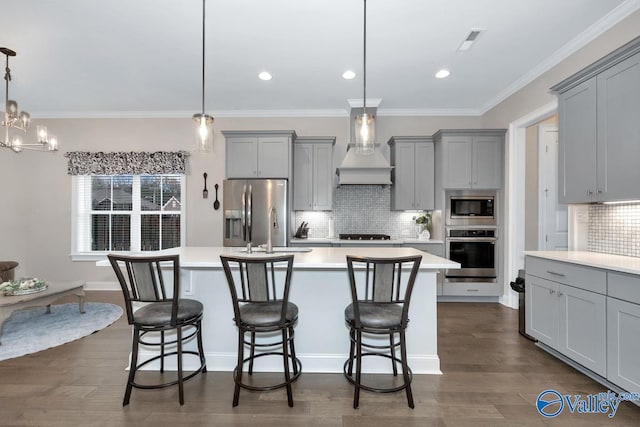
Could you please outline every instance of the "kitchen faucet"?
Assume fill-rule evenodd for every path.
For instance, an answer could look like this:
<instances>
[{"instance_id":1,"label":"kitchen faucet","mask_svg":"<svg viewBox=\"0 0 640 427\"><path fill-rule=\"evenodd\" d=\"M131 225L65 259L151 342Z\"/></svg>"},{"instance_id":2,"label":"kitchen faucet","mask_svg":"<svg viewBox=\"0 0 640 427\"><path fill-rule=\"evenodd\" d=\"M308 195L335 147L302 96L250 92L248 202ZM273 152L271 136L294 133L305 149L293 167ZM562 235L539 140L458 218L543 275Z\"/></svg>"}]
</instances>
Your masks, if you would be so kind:
<instances>
[{"instance_id":1,"label":"kitchen faucet","mask_svg":"<svg viewBox=\"0 0 640 427\"><path fill-rule=\"evenodd\" d=\"M272 228L279 228L276 209L272 206L268 211L268 237L266 249L266 253L274 253L272 245Z\"/></svg>"}]
</instances>

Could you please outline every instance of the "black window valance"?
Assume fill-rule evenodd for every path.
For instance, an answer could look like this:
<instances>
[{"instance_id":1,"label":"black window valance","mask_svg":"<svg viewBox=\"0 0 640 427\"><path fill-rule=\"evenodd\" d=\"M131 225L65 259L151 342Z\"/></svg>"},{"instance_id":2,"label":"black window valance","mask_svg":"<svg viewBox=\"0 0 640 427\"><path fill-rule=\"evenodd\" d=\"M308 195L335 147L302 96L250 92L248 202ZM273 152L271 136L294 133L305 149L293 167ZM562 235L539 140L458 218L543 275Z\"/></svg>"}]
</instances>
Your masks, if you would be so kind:
<instances>
[{"instance_id":1,"label":"black window valance","mask_svg":"<svg viewBox=\"0 0 640 427\"><path fill-rule=\"evenodd\" d=\"M157 152L68 152L64 154L68 159L68 175L130 175L153 174L186 174L186 160L188 153L184 151L170 152Z\"/></svg>"}]
</instances>

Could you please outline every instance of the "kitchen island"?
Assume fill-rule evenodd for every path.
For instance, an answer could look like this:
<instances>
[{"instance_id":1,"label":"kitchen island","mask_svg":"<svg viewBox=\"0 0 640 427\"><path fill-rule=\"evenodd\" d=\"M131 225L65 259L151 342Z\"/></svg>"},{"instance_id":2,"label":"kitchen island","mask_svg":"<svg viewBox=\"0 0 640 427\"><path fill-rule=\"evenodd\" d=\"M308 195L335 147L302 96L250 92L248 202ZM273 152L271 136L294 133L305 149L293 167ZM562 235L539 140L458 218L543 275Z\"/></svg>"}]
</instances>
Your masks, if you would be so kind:
<instances>
[{"instance_id":1,"label":"kitchen island","mask_svg":"<svg viewBox=\"0 0 640 427\"><path fill-rule=\"evenodd\" d=\"M295 254L290 298L299 308L299 322L295 329L295 342L297 355L302 362L303 372L341 372L349 350L349 335L344 320L344 309L351 301L346 261L346 255L386 257L422 255L422 260L414 289L409 315L410 321L407 334L409 364L415 374L440 374L440 364L437 352L436 273L442 269L459 268L459 264L412 248L370 247L353 248L323 247L310 250L305 248L275 248L279 254L291 253ZM208 371L232 371L236 363L237 331L233 319L232 303L220 258L220 254L229 254L251 256L265 256L264 252L255 252L249 255L240 251L244 248L216 247L184 247L161 251L165 254L180 254L182 297L200 300L204 304L203 337ZM258 371L281 371L282 359L275 357L262 360L253 368ZM375 357L365 368L370 372L391 372L391 364L385 359L378 362ZM189 367L190 360L185 360L185 368ZM146 352L140 351L143 358Z\"/></svg>"}]
</instances>

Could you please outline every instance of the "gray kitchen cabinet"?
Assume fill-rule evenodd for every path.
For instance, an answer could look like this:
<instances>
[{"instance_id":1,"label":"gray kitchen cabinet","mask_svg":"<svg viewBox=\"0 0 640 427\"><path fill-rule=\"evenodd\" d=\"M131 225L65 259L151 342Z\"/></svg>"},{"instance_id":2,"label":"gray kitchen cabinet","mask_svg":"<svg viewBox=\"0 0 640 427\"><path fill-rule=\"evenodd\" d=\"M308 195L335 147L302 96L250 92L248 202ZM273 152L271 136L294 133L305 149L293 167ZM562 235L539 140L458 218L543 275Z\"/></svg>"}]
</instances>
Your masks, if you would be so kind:
<instances>
[{"instance_id":1,"label":"gray kitchen cabinet","mask_svg":"<svg viewBox=\"0 0 640 427\"><path fill-rule=\"evenodd\" d=\"M525 301L526 323L526 332L531 336L548 345L553 348L558 348L558 329L559 301L556 296L558 289L558 284L554 282L531 275L527 274L525 278L526 288Z\"/></svg>"},{"instance_id":2,"label":"gray kitchen cabinet","mask_svg":"<svg viewBox=\"0 0 640 427\"><path fill-rule=\"evenodd\" d=\"M585 367L602 376L606 376L606 296L570 286L560 285L558 291L558 297L560 302L559 319L558 351Z\"/></svg>"},{"instance_id":3,"label":"gray kitchen cabinet","mask_svg":"<svg viewBox=\"0 0 640 427\"><path fill-rule=\"evenodd\" d=\"M335 143L335 137L299 137L294 144L293 155L294 159L293 172L293 210L331 210L333 197L333 147Z\"/></svg>"},{"instance_id":4,"label":"gray kitchen cabinet","mask_svg":"<svg viewBox=\"0 0 640 427\"><path fill-rule=\"evenodd\" d=\"M640 392L640 363L638 363L638 356L640 349L640 277L628 274L608 272L607 325L607 379L627 391L632 392Z\"/></svg>"},{"instance_id":5,"label":"gray kitchen cabinet","mask_svg":"<svg viewBox=\"0 0 640 427\"><path fill-rule=\"evenodd\" d=\"M558 197L560 203L575 203L596 201L597 193L596 159L597 153L596 146L597 128L596 95L597 87L595 78L591 78L559 96L558 104L559 122L558 155L559 172L558 177Z\"/></svg>"},{"instance_id":6,"label":"gray kitchen cabinet","mask_svg":"<svg viewBox=\"0 0 640 427\"><path fill-rule=\"evenodd\" d=\"M640 189L636 184L640 179L640 170L635 166L640 155L640 121L636 119L640 113L640 36L610 54L551 88L558 96L559 129L558 198L561 203L575 203L631 200L640 198Z\"/></svg>"},{"instance_id":7,"label":"gray kitchen cabinet","mask_svg":"<svg viewBox=\"0 0 640 427\"><path fill-rule=\"evenodd\" d=\"M295 132L291 131L222 131L226 141L226 155L225 162L227 178L290 178L292 170L291 160L292 156L292 143L295 138Z\"/></svg>"},{"instance_id":8,"label":"gray kitchen cabinet","mask_svg":"<svg viewBox=\"0 0 640 427\"><path fill-rule=\"evenodd\" d=\"M597 192L602 194L597 198L602 201L614 201L638 199L640 195L638 184L640 180L640 169L637 164L640 157L640 91L640 53L635 55L604 71L597 76L597 139L598 155L597 169L598 183Z\"/></svg>"},{"instance_id":9,"label":"gray kitchen cabinet","mask_svg":"<svg viewBox=\"0 0 640 427\"><path fill-rule=\"evenodd\" d=\"M442 296L460 297L462 296L467 297L492 297L501 296L503 293L503 287L502 283L498 282L450 282L445 279L443 282L443 287Z\"/></svg>"},{"instance_id":10,"label":"gray kitchen cabinet","mask_svg":"<svg viewBox=\"0 0 640 427\"><path fill-rule=\"evenodd\" d=\"M588 369L604 377L607 371L606 350L607 346L606 327L606 292L607 286L606 273L601 270L527 256L526 261L526 328L528 334Z\"/></svg>"},{"instance_id":11,"label":"gray kitchen cabinet","mask_svg":"<svg viewBox=\"0 0 640 427\"><path fill-rule=\"evenodd\" d=\"M469 130L440 130L434 136L436 143L441 145L442 155L442 188L447 189L498 189L502 187L504 140L506 129L485 129Z\"/></svg>"},{"instance_id":12,"label":"gray kitchen cabinet","mask_svg":"<svg viewBox=\"0 0 640 427\"><path fill-rule=\"evenodd\" d=\"M391 188L391 210L433 210L435 206L435 163L434 144L431 137L413 136L393 137L387 142L390 148L390 162L393 167L393 184Z\"/></svg>"}]
</instances>

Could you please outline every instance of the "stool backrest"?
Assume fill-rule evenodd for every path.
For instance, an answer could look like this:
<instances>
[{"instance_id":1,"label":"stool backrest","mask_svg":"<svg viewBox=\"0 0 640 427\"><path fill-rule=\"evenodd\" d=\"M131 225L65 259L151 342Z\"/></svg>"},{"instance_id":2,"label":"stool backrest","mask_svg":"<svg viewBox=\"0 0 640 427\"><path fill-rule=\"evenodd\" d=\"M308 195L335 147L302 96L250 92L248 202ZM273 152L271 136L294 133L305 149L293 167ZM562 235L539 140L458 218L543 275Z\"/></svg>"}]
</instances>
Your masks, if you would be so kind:
<instances>
[{"instance_id":1,"label":"stool backrest","mask_svg":"<svg viewBox=\"0 0 640 427\"><path fill-rule=\"evenodd\" d=\"M172 314L171 325L176 324L180 288L179 277L179 255L151 256L132 256L109 254L108 258L120 284L125 301L125 306L129 324L133 324L133 302L143 303L172 302ZM172 283L164 284L167 279Z\"/></svg>"},{"instance_id":2,"label":"stool backrest","mask_svg":"<svg viewBox=\"0 0 640 427\"><path fill-rule=\"evenodd\" d=\"M231 295L234 308L234 315L236 323L240 323L240 306L247 303L271 302L276 301L282 302L282 308L280 322L284 324L286 311L290 288L294 255L255 257L244 257L220 255Z\"/></svg>"},{"instance_id":3,"label":"stool backrest","mask_svg":"<svg viewBox=\"0 0 640 427\"><path fill-rule=\"evenodd\" d=\"M382 304L401 304L403 308L402 323L405 328L408 321L408 309L418 269L422 259L421 255L405 257L383 258L346 255L354 314L355 327L360 328L360 315L359 304L364 302Z\"/></svg>"}]
</instances>

